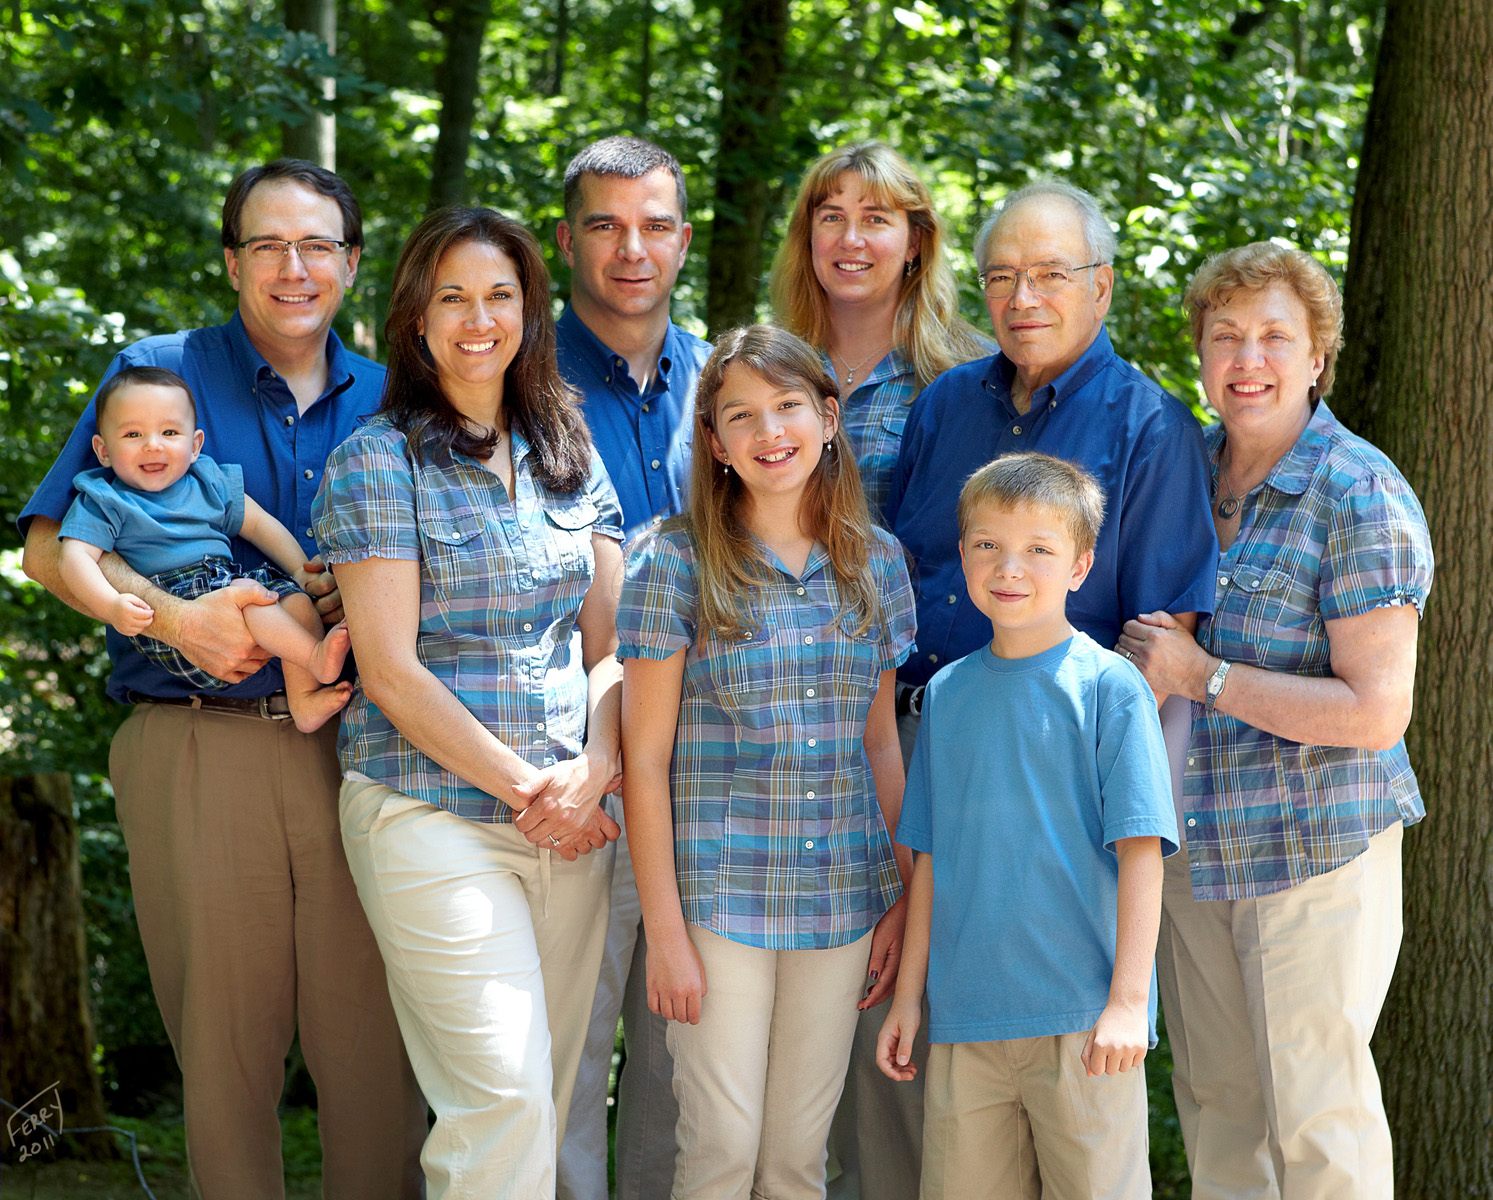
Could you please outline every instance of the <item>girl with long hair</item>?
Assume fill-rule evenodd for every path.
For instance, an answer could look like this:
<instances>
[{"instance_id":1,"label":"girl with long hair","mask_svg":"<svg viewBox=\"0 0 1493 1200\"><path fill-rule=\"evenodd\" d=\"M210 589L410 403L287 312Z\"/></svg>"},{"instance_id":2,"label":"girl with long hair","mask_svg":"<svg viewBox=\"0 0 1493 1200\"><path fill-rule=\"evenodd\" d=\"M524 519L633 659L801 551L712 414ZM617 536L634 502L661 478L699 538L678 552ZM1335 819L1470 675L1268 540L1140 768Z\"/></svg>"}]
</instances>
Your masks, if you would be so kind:
<instances>
[{"instance_id":1,"label":"girl with long hair","mask_svg":"<svg viewBox=\"0 0 1493 1200\"><path fill-rule=\"evenodd\" d=\"M944 256L944 229L928 188L904 157L882 142L864 142L839 147L817 160L804 175L771 273L771 291L778 322L821 352L840 386L842 417L857 457L865 493L873 514L881 513L910 405L921 389L948 368L992 353L994 348L958 315L957 284Z\"/></svg>"},{"instance_id":2,"label":"girl with long hair","mask_svg":"<svg viewBox=\"0 0 1493 1200\"><path fill-rule=\"evenodd\" d=\"M571 393L558 376L547 270L532 234L493 210L457 208L432 213L413 232L397 262L386 331L392 357L382 409L332 454L315 508L317 539L340 588L360 674L341 729L341 827L349 865L382 954L394 1007L418 1082L437 1117L421 1156L431 1198L553 1197L555 1156L588 1023L607 922L610 861L600 850L619 830L597 805L620 767L614 613L621 572L621 512Z\"/></svg>"},{"instance_id":3,"label":"girl with long hair","mask_svg":"<svg viewBox=\"0 0 1493 1200\"><path fill-rule=\"evenodd\" d=\"M756 326L724 334L702 372L696 402L693 477L690 511L645 536L631 552L618 615L619 657L624 658L624 798L648 942L647 979L650 1008L667 1019L680 1109L674 1197L823 1197L826 1135L843 1083L860 1004L877 1003L894 982L905 914L900 885L912 865L891 843L904 782L893 708L894 671L911 650L914 600L899 547L871 522L840 417L839 390L812 348L784 330ZM877 987L863 998L869 960Z\"/></svg>"}]
</instances>

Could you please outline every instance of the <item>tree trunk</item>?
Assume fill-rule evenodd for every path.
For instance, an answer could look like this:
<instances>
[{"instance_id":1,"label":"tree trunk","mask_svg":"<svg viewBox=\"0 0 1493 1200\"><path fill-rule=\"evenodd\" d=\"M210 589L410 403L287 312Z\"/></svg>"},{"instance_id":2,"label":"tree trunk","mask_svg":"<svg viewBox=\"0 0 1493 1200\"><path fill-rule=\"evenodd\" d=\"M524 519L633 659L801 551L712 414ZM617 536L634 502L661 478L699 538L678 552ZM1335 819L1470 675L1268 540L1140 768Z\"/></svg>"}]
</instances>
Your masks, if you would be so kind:
<instances>
[{"instance_id":1,"label":"tree trunk","mask_svg":"<svg viewBox=\"0 0 1493 1200\"><path fill-rule=\"evenodd\" d=\"M652 38L654 18L653 0L642 0L640 17L641 27L641 39L639 71L637 127L642 131L648 129L651 98L652 52Z\"/></svg>"},{"instance_id":2,"label":"tree trunk","mask_svg":"<svg viewBox=\"0 0 1493 1200\"><path fill-rule=\"evenodd\" d=\"M430 209L466 202L470 196L467 175L467 159L478 91L478 79L483 37L490 14L490 0L457 0L445 25L446 51L440 74L442 105L439 132L432 163Z\"/></svg>"},{"instance_id":3,"label":"tree trunk","mask_svg":"<svg viewBox=\"0 0 1493 1200\"><path fill-rule=\"evenodd\" d=\"M556 0L556 15L554 39L552 50L552 68L545 92L549 97L559 96L563 89L569 31L569 7L568 0Z\"/></svg>"},{"instance_id":4,"label":"tree trunk","mask_svg":"<svg viewBox=\"0 0 1493 1200\"><path fill-rule=\"evenodd\" d=\"M722 33L717 57L722 94L711 244L707 266L707 323L712 339L725 329L754 321L760 280L762 247L781 96L782 67L788 20L788 0L722 0Z\"/></svg>"},{"instance_id":5,"label":"tree trunk","mask_svg":"<svg viewBox=\"0 0 1493 1200\"><path fill-rule=\"evenodd\" d=\"M331 171L336 169L335 117L332 113L318 111L299 126L282 126L282 145L285 156L309 160ZM285 0L285 26L288 31L315 33L330 53L335 54L337 23L336 0ZM329 102L335 98L335 80L328 75L318 80L322 97Z\"/></svg>"},{"instance_id":6,"label":"tree trunk","mask_svg":"<svg viewBox=\"0 0 1493 1200\"><path fill-rule=\"evenodd\" d=\"M0 777L0 1004L5 1036L0 1042L0 1096L22 1111L5 1110L6 1138L2 1144L6 1161L60 1155L100 1159L120 1156L111 1134L69 1135L68 1130L107 1124L99 1082L91 1060L95 1042L90 1012L78 838L69 776L61 773L21 778Z\"/></svg>"},{"instance_id":7,"label":"tree trunk","mask_svg":"<svg viewBox=\"0 0 1493 1200\"><path fill-rule=\"evenodd\" d=\"M1493 611L1486 584L1493 570L1489 498L1493 491L1493 219L1493 7L1484 0L1389 0L1354 203L1340 410L1353 427L1384 450L1403 469L1425 506L1437 554L1437 580L1420 634L1415 716L1406 738L1430 815L1405 840L1405 938L1395 982L1375 1041L1396 1145L1396 1194L1406 1200L1493 1196L1493 766Z\"/></svg>"}]
</instances>

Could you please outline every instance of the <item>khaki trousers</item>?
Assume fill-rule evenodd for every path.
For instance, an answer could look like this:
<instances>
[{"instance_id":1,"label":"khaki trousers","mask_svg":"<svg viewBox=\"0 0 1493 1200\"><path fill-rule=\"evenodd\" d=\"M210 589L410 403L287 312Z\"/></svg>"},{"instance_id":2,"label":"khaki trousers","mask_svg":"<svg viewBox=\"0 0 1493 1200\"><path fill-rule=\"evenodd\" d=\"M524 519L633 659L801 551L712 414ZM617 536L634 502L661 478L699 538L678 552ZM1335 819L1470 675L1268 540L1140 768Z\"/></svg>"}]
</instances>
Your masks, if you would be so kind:
<instances>
[{"instance_id":1,"label":"khaki trousers","mask_svg":"<svg viewBox=\"0 0 1493 1200\"><path fill-rule=\"evenodd\" d=\"M703 962L706 987L698 1026L669 1022L667 1037L675 1064L674 1087L679 1106L678 1149L673 1194L676 1200L815 1200L825 1195L826 1140L845 1077L872 934L836 949L775 951L737 944L692 924L688 933Z\"/></svg>"},{"instance_id":2,"label":"khaki trousers","mask_svg":"<svg viewBox=\"0 0 1493 1200\"><path fill-rule=\"evenodd\" d=\"M1401 824L1373 836L1365 853L1336 870L1270 896L1234 901L1194 901L1185 852L1166 862L1157 977L1174 1061L1173 1085L1197 1200L1337 1200L1392 1200L1392 1146L1369 1042L1391 979L1401 940Z\"/></svg>"},{"instance_id":3,"label":"khaki trousers","mask_svg":"<svg viewBox=\"0 0 1493 1200\"><path fill-rule=\"evenodd\" d=\"M185 1127L194 1194L212 1200L264 1200L284 1195L278 1104L283 1090L285 1058L299 1023L301 1045L318 1093L318 1122L323 1152L323 1195L329 1200L408 1199L420 1195L418 1149L425 1135L426 1111L400 1042L377 948L349 876L337 826L336 725L305 736L289 721L155 704L137 704L111 746L110 768L120 822L129 852L132 892L153 988L185 1082Z\"/></svg>"},{"instance_id":4,"label":"khaki trousers","mask_svg":"<svg viewBox=\"0 0 1493 1200\"><path fill-rule=\"evenodd\" d=\"M929 1051L921 1197L925 1200L1145 1200L1151 1196L1145 1078L1143 1066L1118 1075L1087 1077L1080 1056L1089 1031L983 1043L931 1044Z\"/></svg>"},{"instance_id":5,"label":"khaki trousers","mask_svg":"<svg viewBox=\"0 0 1493 1200\"><path fill-rule=\"evenodd\" d=\"M421 1154L429 1200L542 1200L555 1194L555 1161L587 1028L605 936L611 869L610 849L591 852L572 863L533 845L512 825L474 822L376 783L345 781L340 807L347 858L387 969L388 987L415 1073L437 1118Z\"/></svg>"}]
</instances>

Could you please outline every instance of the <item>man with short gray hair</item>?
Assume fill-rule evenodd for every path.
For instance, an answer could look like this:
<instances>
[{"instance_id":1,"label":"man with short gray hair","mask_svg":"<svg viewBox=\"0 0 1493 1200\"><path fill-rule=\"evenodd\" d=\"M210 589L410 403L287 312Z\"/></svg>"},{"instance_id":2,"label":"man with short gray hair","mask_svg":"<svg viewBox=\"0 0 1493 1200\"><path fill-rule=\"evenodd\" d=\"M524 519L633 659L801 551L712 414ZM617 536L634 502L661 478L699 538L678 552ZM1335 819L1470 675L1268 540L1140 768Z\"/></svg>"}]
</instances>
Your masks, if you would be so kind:
<instances>
[{"instance_id":1,"label":"man with short gray hair","mask_svg":"<svg viewBox=\"0 0 1493 1200\"><path fill-rule=\"evenodd\" d=\"M1187 408L1113 351L1104 322L1113 297L1116 235L1091 195L1061 181L1040 181L1012 193L980 231L974 248L999 353L950 369L922 392L909 415L885 510L887 523L916 561L917 648L898 673L897 703L904 755L911 755L924 685L936 672L989 642L990 622L969 599L959 553L957 502L962 484L977 468L1009 451L1039 451L1077 463L1095 475L1106 493L1106 514L1088 579L1068 603L1069 621L1104 647L1116 645L1124 621L1144 611L1181 612L1189 625L1211 608L1218 544L1208 515L1209 472L1199 426ZM921 1082L892 1085L904 1094L883 1105L861 1098L859 1113L883 1113L880 1124L859 1129L859 1181L862 1200L915 1197L920 1150L921 1103L905 1093ZM1162 710L1171 755L1185 754L1188 706L1174 701Z\"/></svg>"}]
</instances>

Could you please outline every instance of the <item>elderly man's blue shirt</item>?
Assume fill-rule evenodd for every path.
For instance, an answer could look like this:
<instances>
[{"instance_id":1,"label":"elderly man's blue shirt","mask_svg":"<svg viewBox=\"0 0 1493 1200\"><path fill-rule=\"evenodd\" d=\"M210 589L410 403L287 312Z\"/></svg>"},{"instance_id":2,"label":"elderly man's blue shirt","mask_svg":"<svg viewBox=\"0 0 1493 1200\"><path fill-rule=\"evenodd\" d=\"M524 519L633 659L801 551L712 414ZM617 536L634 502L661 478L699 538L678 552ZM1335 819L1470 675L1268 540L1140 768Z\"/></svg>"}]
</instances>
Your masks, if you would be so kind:
<instances>
[{"instance_id":1,"label":"elderly man's blue shirt","mask_svg":"<svg viewBox=\"0 0 1493 1200\"><path fill-rule=\"evenodd\" d=\"M1032 394L1030 412L1020 415L1010 399L1015 367L1002 353L950 369L923 391L909 416L886 506L887 523L914 558L918 634L916 651L898 674L908 684L924 684L939 669L989 642L991 623L969 600L959 554L957 511L959 491L972 472L1005 452L1037 451L1075 462L1094 474L1105 491L1106 513L1088 580L1068 600L1068 620L1103 647L1114 647L1125 620L1156 609L1176 613L1211 611L1218 543L1209 517L1208 464L1199 424L1182 404L1115 353L1104 328L1069 370Z\"/></svg>"},{"instance_id":2,"label":"elderly man's blue shirt","mask_svg":"<svg viewBox=\"0 0 1493 1200\"><path fill-rule=\"evenodd\" d=\"M641 393L624 360L601 341L567 305L556 326L559 369L565 380L580 391L585 418L622 506L628 536L655 520L678 514L685 506L690 468L694 394L699 373L711 350L710 344L669 322L658 366L646 390Z\"/></svg>"},{"instance_id":3,"label":"elderly man's blue shirt","mask_svg":"<svg viewBox=\"0 0 1493 1200\"><path fill-rule=\"evenodd\" d=\"M146 338L117 354L104 376L105 381L126 366L157 366L173 370L184 378L194 394L206 455L242 467L246 492L294 534L309 559L318 553L312 532L312 507L328 456L362 417L378 408L386 371L378 363L346 350L335 334L327 335L328 377L324 393L302 414L288 385L254 348L237 313L224 325ZM73 477L98 464L90 444L96 429L94 401L89 401L63 450L18 519L23 537L34 515L61 521L74 497ZM106 639L113 668L108 687L109 696L124 702L129 692L167 698L192 694L192 685L144 658L130 641L109 628ZM258 698L284 688L277 659L247 680L216 694ZM250 542L234 538L234 559L250 570L269 561Z\"/></svg>"}]
</instances>

